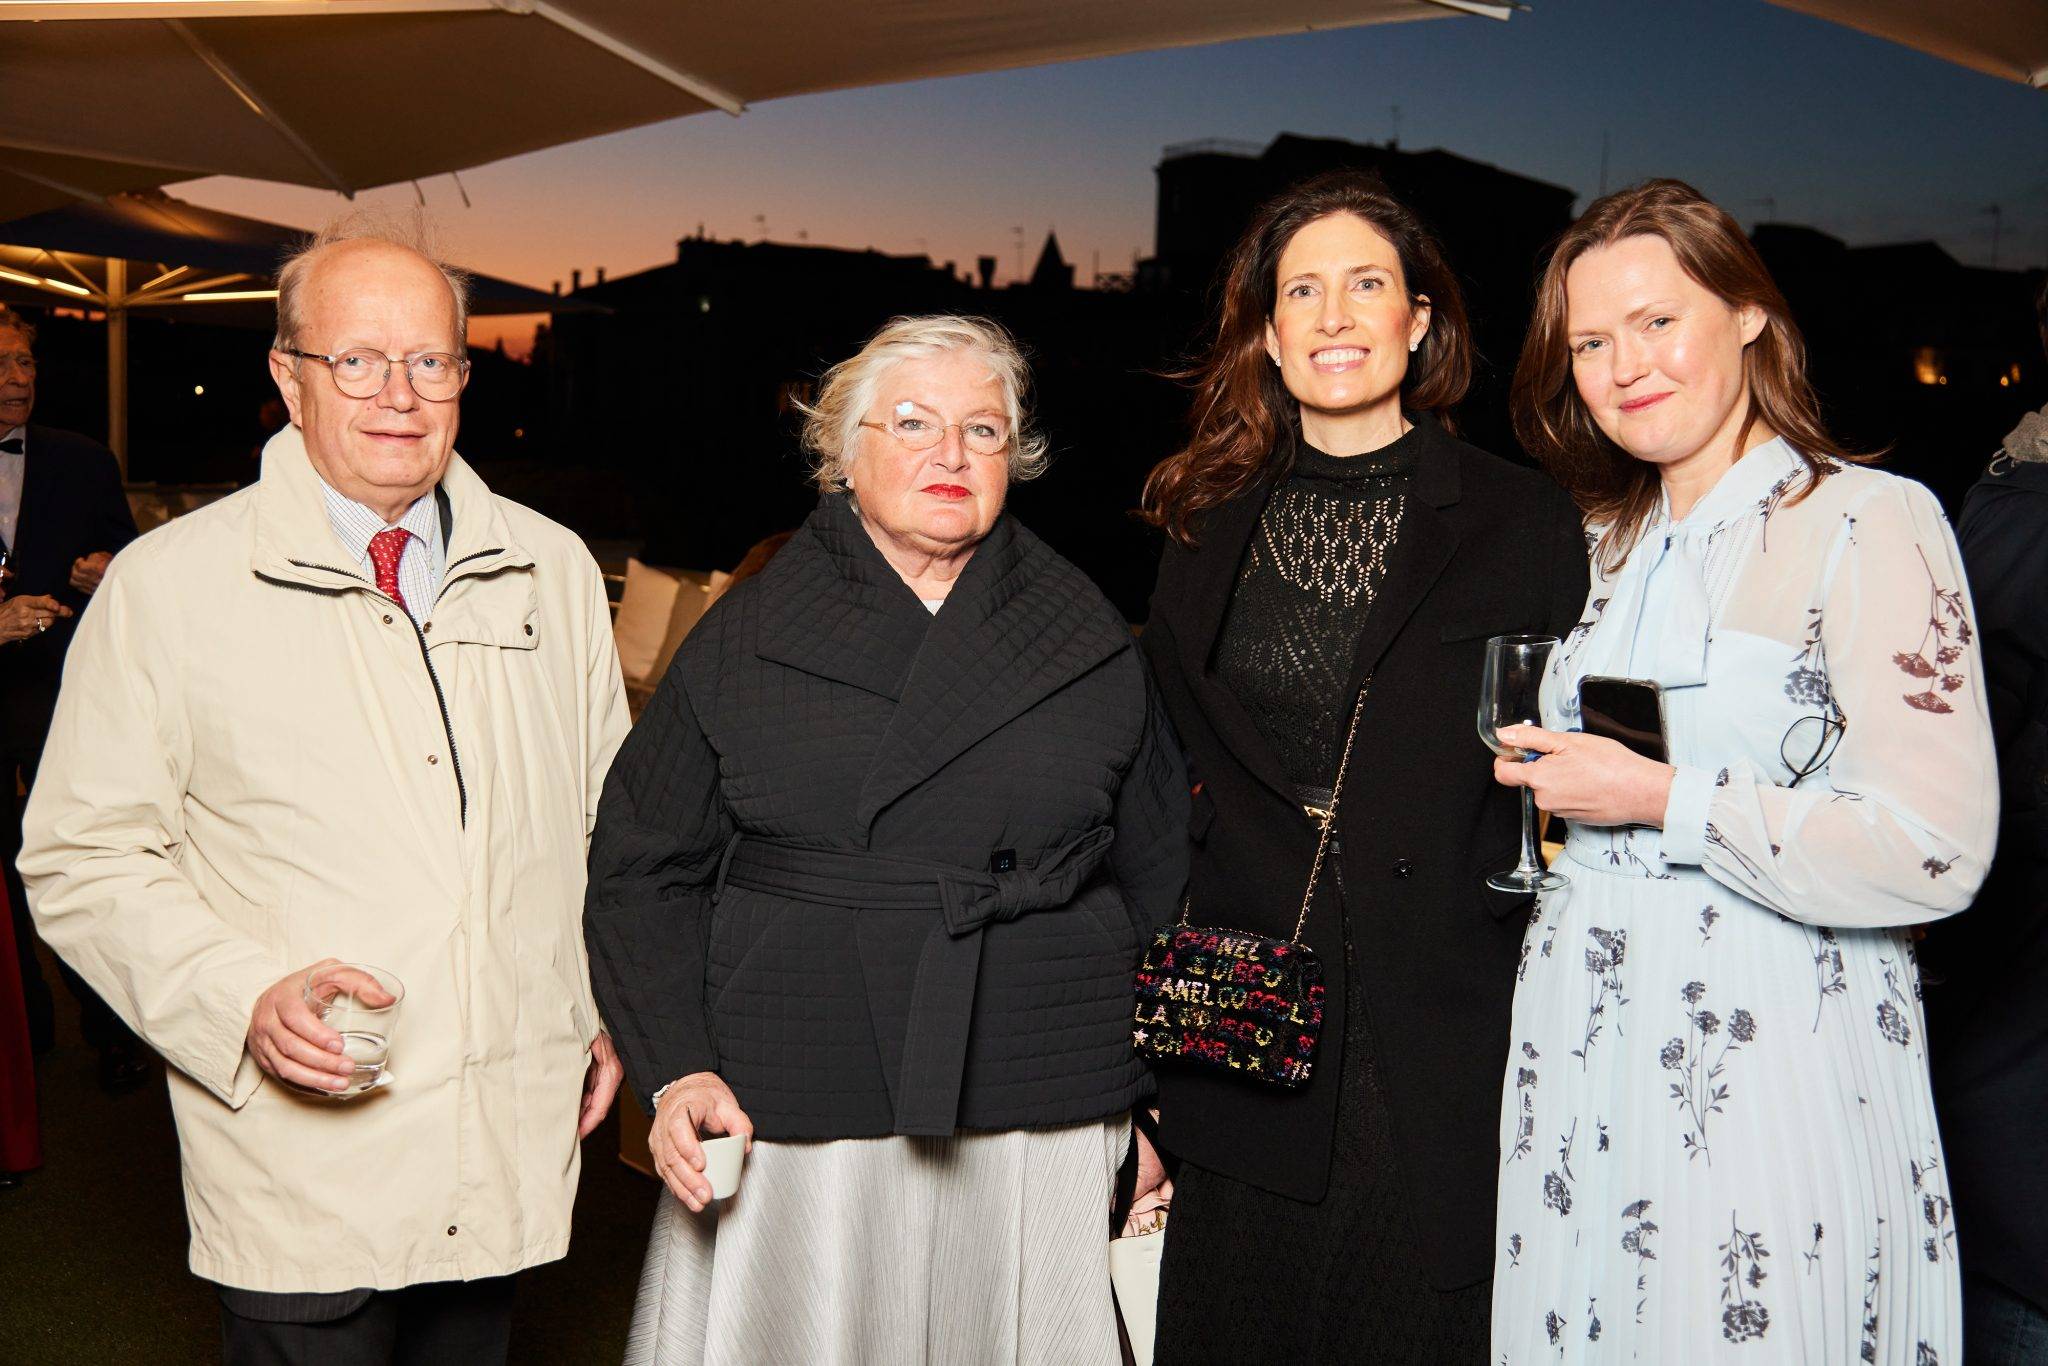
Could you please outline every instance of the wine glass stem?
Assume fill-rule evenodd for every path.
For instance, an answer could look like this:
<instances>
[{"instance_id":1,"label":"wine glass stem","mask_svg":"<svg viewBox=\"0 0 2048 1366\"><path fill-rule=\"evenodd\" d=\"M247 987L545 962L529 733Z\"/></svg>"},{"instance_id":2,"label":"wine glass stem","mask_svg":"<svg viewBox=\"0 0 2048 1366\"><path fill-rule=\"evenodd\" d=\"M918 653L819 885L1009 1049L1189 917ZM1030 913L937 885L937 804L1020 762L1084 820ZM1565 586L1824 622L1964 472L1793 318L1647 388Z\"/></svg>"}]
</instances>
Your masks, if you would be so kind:
<instances>
[{"instance_id":1,"label":"wine glass stem","mask_svg":"<svg viewBox=\"0 0 2048 1366\"><path fill-rule=\"evenodd\" d=\"M1536 806L1532 790L1524 786L1521 790L1521 858L1516 872L1524 874L1540 873L1542 869L1538 859L1536 828Z\"/></svg>"}]
</instances>

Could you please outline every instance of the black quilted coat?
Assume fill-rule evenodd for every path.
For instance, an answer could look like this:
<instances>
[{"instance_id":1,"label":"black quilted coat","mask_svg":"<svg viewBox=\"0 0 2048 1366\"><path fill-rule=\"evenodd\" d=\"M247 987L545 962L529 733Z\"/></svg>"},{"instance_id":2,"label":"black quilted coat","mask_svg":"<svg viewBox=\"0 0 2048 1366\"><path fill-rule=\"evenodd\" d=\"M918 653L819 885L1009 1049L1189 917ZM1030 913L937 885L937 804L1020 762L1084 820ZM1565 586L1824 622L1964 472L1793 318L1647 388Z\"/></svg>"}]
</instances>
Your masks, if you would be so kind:
<instances>
[{"instance_id":1,"label":"black quilted coat","mask_svg":"<svg viewBox=\"0 0 2048 1366\"><path fill-rule=\"evenodd\" d=\"M1189 799L1181 758L1127 626L1086 577L1006 514L977 549L941 612L931 616L874 547L844 495L828 496L765 572L734 589L695 628L609 774L593 839L585 926L595 993L640 1097L690 1072L718 1071L766 1139L814 1139L1050 1125L1108 1117L1148 1093L1151 1081L1129 1046L1130 972L1151 929L1173 918L1186 872Z\"/></svg>"}]
</instances>

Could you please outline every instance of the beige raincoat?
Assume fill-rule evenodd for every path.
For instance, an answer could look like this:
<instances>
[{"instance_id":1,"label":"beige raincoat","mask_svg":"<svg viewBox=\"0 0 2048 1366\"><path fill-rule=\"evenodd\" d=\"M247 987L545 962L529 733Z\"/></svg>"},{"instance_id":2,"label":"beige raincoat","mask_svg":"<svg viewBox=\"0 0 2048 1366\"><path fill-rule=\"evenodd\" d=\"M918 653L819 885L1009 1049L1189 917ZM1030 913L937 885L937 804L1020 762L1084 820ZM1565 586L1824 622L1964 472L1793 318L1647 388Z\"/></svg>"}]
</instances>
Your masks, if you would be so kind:
<instances>
[{"instance_id":1,"label":"beige raincoat","mask_svg":"<svg viewBox=\"0 0 2048 1366\"><path fill-rule=\"evenodd\" d=\"M320 483L295 427L267 446L258 485L151 533L118 556L80 625L30 809L21 864L41 933L169 1063L196 1275L247 1290L317 1292L502 1275L564 1254L578 1169L577 1119L590 1044L598 1029L580 931L587 833L627 715L601 578L583 544L566 530L493 494L457 455L444 476L448 566L440 597L420 628L357 573L328 524ZM389 1051L393 1084L349 1102L307 1096L262 1074L243 1048L252 1005L271 984L328 956L390 968L407 988Z\"/></svg>"}]
</instances>

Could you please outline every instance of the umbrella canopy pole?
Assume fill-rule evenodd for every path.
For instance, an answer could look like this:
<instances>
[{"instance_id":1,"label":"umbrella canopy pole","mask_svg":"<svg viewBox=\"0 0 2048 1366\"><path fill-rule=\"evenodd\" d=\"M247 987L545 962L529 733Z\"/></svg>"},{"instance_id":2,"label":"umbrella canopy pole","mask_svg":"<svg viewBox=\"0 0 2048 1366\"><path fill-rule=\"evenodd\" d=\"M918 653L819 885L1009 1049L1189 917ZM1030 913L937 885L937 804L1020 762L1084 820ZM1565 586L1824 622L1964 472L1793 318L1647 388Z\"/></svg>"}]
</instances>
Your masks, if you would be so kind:
<instances>
[{"instance_id":1,"label":"umbrella canopy pole","mask_svg":"<svg viewBox=\"0 0 2048 1366\"><path fill-rule=\"evenodd\" d=\"M107 285L108 445L115 455L121 476L125 482L128 470L128 311L125 306L127 295L127 261L111 258L107 264Z\"/></svg>"}]
</instances>

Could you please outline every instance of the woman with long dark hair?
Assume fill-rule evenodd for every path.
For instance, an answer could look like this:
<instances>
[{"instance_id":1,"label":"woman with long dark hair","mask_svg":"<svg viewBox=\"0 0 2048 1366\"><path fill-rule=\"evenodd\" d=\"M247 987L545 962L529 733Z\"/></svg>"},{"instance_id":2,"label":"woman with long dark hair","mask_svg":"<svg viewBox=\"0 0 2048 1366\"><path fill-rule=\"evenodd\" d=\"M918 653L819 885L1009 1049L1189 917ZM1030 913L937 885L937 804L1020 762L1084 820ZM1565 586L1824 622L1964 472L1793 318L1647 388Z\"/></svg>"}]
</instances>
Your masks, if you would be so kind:
<instances>
[{"instance_id":1,"label":"woman with long dark hair","mask_svg":"<svg viewBox=\"0 0 2048 1366\"><path fill-rule=\"evenodd\" d=\"M1193 371L1194 423L1187 445L1151 473L1144 512L1169 534L1143 644L1188 755L1195 796L1187 920L1291 939L1341 763L1348 763L1333 840L1299 937L1324 965L1325 1017L1310 1084L1292 1092L1183 1064L1160 1065L1161 1145L1179 1160L1163 1268L1157 1360L1477 1362L1486 1357L1498 1082L1527 898L1488 890L1485 878L1516 862L1518 807L1480 773L1474 722L1486 640L1495 634L1562 629L1574 619L1588 575L1578 516L1553 483L1455 439L1449 421L1475 364L1459 286L1433 235L1371 178L1337 172L1288 191L1261 209L1231 256L1213 343Z\"/></svg>"},{"instance_id":2,"label":"woman with long dark hair","mask_svg":"<svg viewBox=\"0 0 2048 1366\"><path fill-rule=\"evenodd\" d=\"M1735 221L1689 186L1663 179L1599 199L1563 237L1545 272L1513 391L1518 430L1586 511L1597 539L1590 601L1544 680L1544 727L1504 728L1500 739L1537 753L1533 762L1496 764L1497 777L1569 821L1561 889L1545 892L1526 941L1505 1083L1494 1336L1497 1361L1848 1362L1957 1366L1961 1351L1956 1235L1930 1089L1911 926L1967 907L1990 859L1999 801L1973 613L1953 534L1927 489L1867 467L1826 433L1787 303ZM1655 686L1669 764L1599 734L1581 685L1604 676Z\"/></svg>"}]
</instances>

